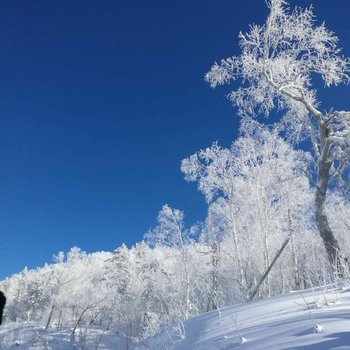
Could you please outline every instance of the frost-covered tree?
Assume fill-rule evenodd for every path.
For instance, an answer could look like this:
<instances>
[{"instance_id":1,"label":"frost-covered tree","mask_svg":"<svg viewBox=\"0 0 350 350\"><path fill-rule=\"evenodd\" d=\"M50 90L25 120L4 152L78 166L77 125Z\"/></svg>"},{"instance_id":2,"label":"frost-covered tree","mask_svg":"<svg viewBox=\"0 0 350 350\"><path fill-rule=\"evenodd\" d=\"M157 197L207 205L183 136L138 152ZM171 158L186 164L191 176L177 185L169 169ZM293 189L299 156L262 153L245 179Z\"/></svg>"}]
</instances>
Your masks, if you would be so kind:
<instances>
[{"instance_id":1,"label":"frost-covered tree","mask_svg":"<svg viewBox=\"0 0 350 350\"><path fill-rule=\"evenodd\" d=\"M192 304L191 290L190 269L190 264L188 252L188 248L191 242L191 238L194 228L186 229L184 225L184 213L180 210L171 208L170 206L166 204L159 213L157 219L158 223L157 227L149 231L145 236L145 241L152 246L156 246L158 245L168 247L176 248L180 255L180 263L183 268L182 272L183 279L182 283L184 292L184 315L186 319L190 316L193 305Z\"/></svg>"},{"instance_id":2,"label":"frost-covered tree","mask_svg":"<svg viewBox=\"0 0 350 350\"><path fill-rule=\"evenodd\" d=\"M318 230L323 240L330 262L334 267L339 261L339 244L330 226L325 209L327 191L331 182L336 181L342 185L349 183L349 174L348 170L350 150L350 112L333 109L324 112L320 107L313 78L317 75L323 80L325 87L335 86L349 81L350 60L342 56L337 45L338 38L322 24L316 26L312 8L303 9L299 8L290 11L285 0L267 0L270 12L264 25L251 25L248 32L239 34L241 51L241 55L230 57L214 64L205 77L212 87L232 82L237 80L242 84L228 95L237 108L241 116L261 114L267 115L275 108L285 111L283 122L290 134L297 140L302 134L310 136L315 161L317 178L315 200L315 214Z\"/></svg>"},{"instance_id":3,"label":"frost-covered tree","mask_svg":"<svg viewBox=\"0 0 350 350\"><path fill-rule=\"evenodd\" d=\"M225 230L222 224L222 215L220 201L216 202L209 205L207 217L203 226L200 241L202 244L199 248L201 253L210 256L210 275L206 284L208 291L207 311L219 308L221 299L221 292L222 292L220 284L221 276L222 254L222 242L225 234Z\"/></svg>"},{"instance_id":4,"label":"frost-covered tree","mask_svg":"<svg viewBox=\"0 0 350 350\"><path fill-rule=\"evenodd\" d=\"M271 130L251 120L245 120L242 125L243 136L235 141L231 150L232 156L235 160L237 197L238 205L244 213L243 218L242 231L246 226L257 233L253 238L260 243L263 259L263 269L267 271L276 252L285 238L296 232L296 240L302 240L302 232L308 226L310 217L308 213L310 201L309 181L306 173L309 155L302 151L295 151L291 145L279 137L276 129ZM267 278L266 291L269 295L272 289L271 284Z\"/></svg>"},{"instance_id":5,"label":"frost-covered tree","mask_svg":"<svg viewBox=\"0 0 350 350\"><path fill-rule=\"evenodd\" d=\"M276 252L280 247L284 238L294 231L297 237L292 241L293 265L296 272L300 260L295 248L297 243L303 239L303 233L310 224L309 208L310 202L309 182L306 173L309 157L307 153L294 150L291 145L278 136L278 129L270 130L252 119L245 119L241 128L242 136L235 141L230 149L221 148L215 143L209 148L202 150L182 161L182 169L188 181L197 181L199 189L203 192L210 204L205 228L206 240L211 246L211 250L215 253L220 242L220 252L230 256L234 262L233 279L239 287L237 294L241 294L244 299L255 283L254 279L260 276L268 269ZM275 289L267 278L265 292L269 295Z\"/></svg>"},{"instance_id":6,"label":"frost-covered tree","mask_svg":"<svg viewBox=\"0 0 350 350\"><path fill-rule=\"evenodd\" d=\"M233 249L232 253L235 257L237 264L239 285L243 286L243 270L240 257L241 253L240 245L239 232L237 231L236 214L239 209L235 200L236 193L234 188L235 180L235 176L234 159L229 149L222 148L216 142L212 146L198 152L185 159L181 163L181 169L184 174L187 181L194 181L198 183L198 189L202 192L210 206L206 227L211 231L211 241L215 246L218 237L216 237L217 233L213 232L213 223L209 221L215 220L215 230L219 231L224 230L226 236L232 237ZM221 212L220 216L216 215Z\"/></svg>"}]
</instances>

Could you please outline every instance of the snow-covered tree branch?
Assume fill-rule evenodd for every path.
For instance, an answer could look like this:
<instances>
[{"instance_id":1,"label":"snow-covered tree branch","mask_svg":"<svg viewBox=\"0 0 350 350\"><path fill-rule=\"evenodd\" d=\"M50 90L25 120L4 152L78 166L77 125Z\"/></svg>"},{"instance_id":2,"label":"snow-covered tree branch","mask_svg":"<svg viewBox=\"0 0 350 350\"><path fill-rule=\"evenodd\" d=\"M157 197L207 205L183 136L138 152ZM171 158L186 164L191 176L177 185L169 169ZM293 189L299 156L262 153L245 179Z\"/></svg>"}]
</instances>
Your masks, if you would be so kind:
<instances>
[{"instance_id":1,"label":"snow-covered tree branch","mask_svg":"<svg viewBox=\"0 0 350 350\"><path fill-rule=\"evenodd\" d=\"M323 112L320 107L322 103L317 99L316 88L312 78L318 75L323 81L326 88L349 82L350 63L349 59L341 55L337 36L326 28L324 23L317 26L312 8L289 10L286 0L270 0L267 2L270 12L264 25L251 25L248 32L239 34L241 51L241 55L230 57L214 64L205 77L212 87L237 81L241 84L229 94L229 98L236 105L241 116L255 116L261 114L267 116L275 109L284 111L285 115L282 121L287 127L287 132L294 132L294 138L298 139L300 133L307 133L311 140L317 173L315 203L315 213L318 229L328 253L328 257L333 266L339 264L340 248L327 219L324 208L330 180L338 180L345 185L348 174L346 170L349 165L350 133L349 112L333 110L329 112Z\"/></svg>"}]
</instances>

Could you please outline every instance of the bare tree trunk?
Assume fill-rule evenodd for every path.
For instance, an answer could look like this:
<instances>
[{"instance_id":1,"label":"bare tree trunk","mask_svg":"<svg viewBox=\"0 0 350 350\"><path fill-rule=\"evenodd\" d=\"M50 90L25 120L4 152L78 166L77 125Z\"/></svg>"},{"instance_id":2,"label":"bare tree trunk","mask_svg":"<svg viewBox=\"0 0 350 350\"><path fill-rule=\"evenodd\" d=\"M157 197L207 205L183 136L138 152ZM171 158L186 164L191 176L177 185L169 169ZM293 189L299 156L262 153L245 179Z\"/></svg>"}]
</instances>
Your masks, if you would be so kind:
<instances>
[{"instance_id":1,"label":"bare tree trunk","mask_svg":"<svg viewBox=\"0 0 350 350\"><path fill-rule=\"evenodd\" d=\"M237 258L237 265L239 282L240 288L243 293L245 283L244 282L244 274L242 266L241 255L237 238L237 233L236 228L234 222L233 223L233 227L232 231L234 244L235 250L235 255Z\"/></svg>"},{"instance_id":2,"label":"bare tree trunk","mask_svg":"<svg viewBox=\"0 0 350 350\"><path fill-rule=\"evenodd\" d=\"M219 243L213 243L212 246L212 282L211 295L211 299L209 303L208 304L208 311L214 310L218 309L219 286L219 274L218 267L219 269L220 252L220 248Z\"/></svg>"},{"instance_id":3,"label":"bare tree trunk","mask_svg":"<svg viewBox=\"0 0 350 350\"><path fill-rule=\"evenodd\" d=\"M317 227L319 231L321 237L324 243L325 248L327 253L328 259L332 266L337 270L339 269L339 261L338 256L340 249L338 242L335 237L331 229L326 215L324 211L324 204L325 198L318 187L316 193L315 208L315 212Z\"/></svg>"},{"instance_id":4,"label":"bare tree trunk","mask_svg":"<svg viewBox=\"0 0 350 350\"><path fill-rule=\"evenodd\" d=\"M259 291L266 278L267 278L270 272L278 259L284 250L291 238L291 234L287 236L280 249L277 253L273 260L260 280L257 285L253 292L250 296L248 301L252 301L256 295Z\"/></svg>"},{"instance_id":5,"label":"bare tree trunk","mask_svg":"<svg viewBox=\"0 0 350 350\"><path fill-rule=\"evenodd\" d=\"M71 331L71 335L70 342L73 343L75 339L75 334L78 327L80 323L83 318L84 314L88 311L96 307L98 303L94 303L96 304L89 305L84 308L78 316L77 320L74 326Z\"/></svg>"},{"instance_id":6,"label":"bare tree trunk","mask_svg":"<svg viewBox=\"0 0 350 350\"><path fill-rule=\"evenodd\" d=\"M190 296L190 282L191 284L188 266L188 254L184 247L182 245L181 250L182 260L184 265L185 275L186 280L185 283L185 300L186 306L185 315L185 319L189 319L190 315L192 304Z\"/></svg>"},{"instance_id":7,"label":"bare tree trunk","mask_svg":"<svg viewBox=\"0 0 350 350\"><path fill-rule=\"evenodd\" d=\"M45 329L48 329L50 325L52 318L55 307L55 304L53 304L51 308L49 316L46 324Z\"/></svg>"},{"instance_id":8,"label":"bare tree trunk","mask_svg":"<svg viewBox=\"0 0 350 350\"><path fill-rule=\"evenodd\" d=\"M289 233L278 252L277 253L272 261L269 265L264 274L256 286L254 290L251 294L249 298L249 302L253 300L260 289L265 280L268 276L273 267L279 258L289 242L293 236L294 230L292 226L292 223L290 214L290 210L288 208L288 219Z\"/></svg>"},{"instance_id":9,"label":"bare tree trunk","mask_svg":"<svg viewBox=\"0 0 350 350\"><path fill-rule=\"evenodd\" d=\"M297 290L300 290L301 286L301 280L302 282L300 271L299 263L299 259L297 256L295 244L293 237L291 238L292 252L292 258L294 270L294 281L295 287L293 287Z\"/></svg>"},{"instance_id":10,"label":"bare tree trunk","mask_svg":"<svg viewBox=\"0 0 350 350\"><path fill-rule=\"evenodd\" d=\"M244 279L244 275L241 258L241 253L238 241L238 233L236 228L235 221L236 220L235 215L239 212L234 210L231 200L230 211L229 220L231 224L231 232L233 240L235 250L234 253L237 260L237 265L238 273L239 285L242 293L243 291L244 293L244 286L245 284ZM231 194L230 197L233 197L233 194Z\"/></svg>"},{"instance_id":11,"label":"bare tree trunk","mask_svg":"<svg viewBox=\"0 0 350 350\"><path fill-rule=\"evenodd\" d=\"M326 127L320 127L321 145L322 152L318 164L317 175L318 179L316 187L315 202L315 215L317 227L324 244L327 253L328 259L333 268L337 273L341 273L341 263L339 257L340 248L338 243L329 224L327 216L325 212L325 204L326 196L332 162L329 158L329 147L327 141L328 131Z\"/></svg>"},{"instance_id":12,"label":"bare tree trunk","mask_svg":"<svg viewBox=\"0 0 350 350\"><path fill-rule=\"evenodd\" d=\"M259 210L260 220L260 226L262 230L263 237L263 251L264 267L265 271L269 269L270 263L269 245L268 230L268 226L267 222L268 218L268 214L266 204L266 187L265 186L257 188L258 195L257 202ZM268 273L264 278L266 289L267 294L270 298L271 292L270 283ZM259 291L261 286L260 285L258 289Z\"/></svg>"},{"instance_id":13,"label":"bare tree trunk","mask_svg":"<svg viewBox=\"0 0 350 350\"><path fill-rule=\"evenodd\" d=\"M265 230L264 231L263 244L263 248L264 264L265 270L268 270L270 265L270 258L268 248L268 243L267 234ZM270 283L269 278L267 273L266 278L266 287L267 293L269 297L271 296ZM265 281L265 278L264 279Z\"/></svg>"}]
</instances>

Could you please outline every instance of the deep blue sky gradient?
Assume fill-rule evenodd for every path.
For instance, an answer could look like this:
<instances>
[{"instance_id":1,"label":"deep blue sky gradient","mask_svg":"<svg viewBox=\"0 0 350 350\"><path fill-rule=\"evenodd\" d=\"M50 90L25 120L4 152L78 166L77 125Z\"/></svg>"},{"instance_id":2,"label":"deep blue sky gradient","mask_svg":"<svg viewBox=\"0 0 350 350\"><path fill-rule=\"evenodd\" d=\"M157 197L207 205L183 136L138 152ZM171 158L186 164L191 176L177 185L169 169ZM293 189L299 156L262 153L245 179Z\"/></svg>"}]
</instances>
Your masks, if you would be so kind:
<instances>
[{"instance_id":1,"label":"deep blue sky gradient","mask_svg":"<svg viewBox=\"0 0 350 350\"><path fill-rule=\"evenodd\" d=\"M225 147L237 136L238 122L234 109L226 99L227 88L211 89L203 80L203 75L215 61L238 52L238 31L247 30L249 23L263 23L267 13L264 0L191 0L187 1L149 0L105 0L97 1L83 0L3 0L0 9L0 232L1 238L0 279L27 267L34 268L52 260L53 254L76 245L87 251L113 250L124 242L129 246L141 240L144 233L156 223L157 213L165 203L184 210L188 225L204 218L206 210L204 200L194 185L185 182L179 168L182 159L217 140ZM314 6L318 19L325 19L328 26L338 34L345 54L350 55L349 26L350 2L345 0L315 1ZM332 105L336 99L345 109L349 90L342 89L336 93L324 95ZM298 0L291 4L309 5L312 1Z\"/></svg>"}]
</instances>

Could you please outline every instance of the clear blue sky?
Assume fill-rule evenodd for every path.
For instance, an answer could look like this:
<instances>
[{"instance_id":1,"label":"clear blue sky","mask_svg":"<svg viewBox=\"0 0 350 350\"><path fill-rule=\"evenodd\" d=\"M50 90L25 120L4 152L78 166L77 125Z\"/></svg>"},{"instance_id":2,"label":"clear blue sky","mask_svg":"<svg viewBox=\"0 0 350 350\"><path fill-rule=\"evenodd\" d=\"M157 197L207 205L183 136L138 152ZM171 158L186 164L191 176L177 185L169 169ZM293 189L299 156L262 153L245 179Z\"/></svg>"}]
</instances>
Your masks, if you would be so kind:
<instances>
[{"instance_id":1,"label":"clear blue sky","mask_svg":"<svg viewBox=\"0 0 350 350\"><path fill-rule=\"evenodd\" d=\"M101 1L79 0L3 0L0 9L0 214L1 251L0 256L0 279L27 267L34 268L52 260L53 254L76 245L87 251L113 250L124 242L129 246L141 240L144 233L155 224L157 213L165 203L184 210L189 225L205 216L204 200L194 185L185 182L179 168L180 160L217 140L226 147L237 135L238 120L234 109L224 97L228 90L224 88L213 90L203 81L203 76L215 60L234 54L238 47L237 34L251 23L262 23L267 13L264 0L187 0L172 1L164 0L105 0ZM326 19L327 25L337 33L346 54L350 55L349 28L350 3L346 0L321 1L314 0L315 11L319 19ZM299 0L291 3L305 6L312 1ZM342 91L344 100L349 94Z\"/></svg>"}]
</instances>

